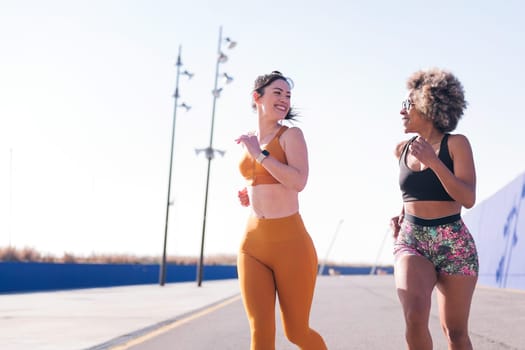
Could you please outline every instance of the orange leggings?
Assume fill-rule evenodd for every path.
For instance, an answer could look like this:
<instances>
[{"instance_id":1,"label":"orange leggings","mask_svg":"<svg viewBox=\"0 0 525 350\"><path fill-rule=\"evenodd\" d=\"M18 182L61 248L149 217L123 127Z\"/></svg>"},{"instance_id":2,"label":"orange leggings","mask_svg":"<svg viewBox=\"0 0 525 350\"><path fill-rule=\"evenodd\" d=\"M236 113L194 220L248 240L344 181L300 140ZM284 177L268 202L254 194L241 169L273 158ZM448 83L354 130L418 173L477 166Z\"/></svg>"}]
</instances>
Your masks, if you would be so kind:
<instances>
[{"instance_id":1,"label":"orange leggings","mask_svg":"<svg viewBox=\"0 0 525 350\"><path fill-rule=\"evenodd\" d=\"M301 216L298 213L288 217L273 219L262 219L251 217L248 222L245 235L241 245L238 260L238 274L244 306L249 320L251 331L251 350L275 350L275 312L276 294L278 295L284 330L287 338L301 349L306 350L323 350L327 348L321 336L309 327L309 315L315 286L317 270L317 255L312 241L304 226Z\"/></svg>"}]
</instances>

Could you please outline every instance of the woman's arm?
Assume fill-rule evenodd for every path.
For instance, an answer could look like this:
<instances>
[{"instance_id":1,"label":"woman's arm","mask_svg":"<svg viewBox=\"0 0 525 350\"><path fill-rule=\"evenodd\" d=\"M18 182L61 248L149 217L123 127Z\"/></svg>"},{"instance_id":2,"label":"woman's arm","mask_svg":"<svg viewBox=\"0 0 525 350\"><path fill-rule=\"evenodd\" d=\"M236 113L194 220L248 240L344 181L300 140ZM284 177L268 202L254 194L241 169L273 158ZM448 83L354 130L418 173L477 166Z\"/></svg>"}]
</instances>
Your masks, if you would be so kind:
<instances>
[{"instance_id":1,"label":"woman's arm","mask_svg":"<svg viewBox=\"0 0 525 350\"><path fill-rule=\"evenodd\" d=\"M403 207L400 214L397 216L392 217L390 221L390 226L392 230L392 234L394 239L397 239L398 235L400 231L401 225L404 219L404 207Z\"/></svg>"},{"instance_id":2,"label":"woman's arm","mask_svg":"<svg viewBox=\"0 0 525 350\"><path fill-rule=\"evenodd\" d=\"M403 222L404 218L404 206L402 206L402 209L399 215L395 216L390 219L390 226L392 230L392 234L394 239L397 239L398 235L400 231L401 223ZM403 141L399 143L396 146L394 153L397 159L399 160L401 156L403 149L407 143L409 141Z\"/></svg>"},{"instance_id":3,"label":"woman's arm","mask_svg":"<svg viewBox=\"0 0 525 350\"><path fill-rule=\"evenodd\" d=\"M272 157L271 154L262 161L262 166L276 179L283 185L298 192L302 191L306 185L309 171L307 149L306 143L301 129L293 127L285 131L280 138L281 145L285 152L288 164L284 164Z\"/></svg>"},{"instance_id":4,"label":"woman's arm","mask_svg":"<svg viewBox=\"0 0 525 350\"><path fill-rule=\"evenodd\" d=\"M448 142L449 151L454 164L454 174L438 159L428 165L434 172L437 176L450 196L456 201L466 208L470 208L474 206L476 198L476 176L472 150L468 139L463 135L450 135Z\"/></svg>"}]
</instances>

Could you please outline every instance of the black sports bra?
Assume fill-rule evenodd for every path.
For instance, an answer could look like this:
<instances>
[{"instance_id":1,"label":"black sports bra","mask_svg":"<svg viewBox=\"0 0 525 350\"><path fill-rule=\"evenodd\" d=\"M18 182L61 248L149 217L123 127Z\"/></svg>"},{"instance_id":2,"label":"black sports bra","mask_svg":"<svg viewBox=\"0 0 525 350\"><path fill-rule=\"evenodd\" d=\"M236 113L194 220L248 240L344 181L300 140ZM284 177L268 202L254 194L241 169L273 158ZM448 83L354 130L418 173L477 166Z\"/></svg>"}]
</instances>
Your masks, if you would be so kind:
<instances>
[{"instance_id":1,"label":"black sports bra","mask_svg":"<svg viewBox=\"0 0 525 350\"><path fill-rule=\"evenodd\" d=\"M408 141L404 147L399 160L400 168L399 183L404 202L419 201L455 201L447 192L434 172L429 168L419 171L415 171L409 168L407 164L407 151L410 145L417 137L413 137ZM442 139L439 152L438 157L453 173L454 171L453 161L450 156L448 146L448 140L449 134L445 134Z\"/></svg>"}]
</instances>

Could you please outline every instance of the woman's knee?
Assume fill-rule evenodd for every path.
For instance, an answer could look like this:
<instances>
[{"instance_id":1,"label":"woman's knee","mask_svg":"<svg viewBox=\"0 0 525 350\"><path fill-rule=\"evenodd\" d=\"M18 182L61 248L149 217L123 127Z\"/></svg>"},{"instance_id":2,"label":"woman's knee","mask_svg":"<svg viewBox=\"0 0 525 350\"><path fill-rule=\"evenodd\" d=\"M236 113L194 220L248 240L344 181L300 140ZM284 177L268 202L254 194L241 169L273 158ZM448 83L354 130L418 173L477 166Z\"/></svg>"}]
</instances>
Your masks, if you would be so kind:
<instances>
[{"instance_id":1,"label":"woman's knee","mask_svg":"<svg viewBox=\"0 0 525 350\"><path fill-rule=\"evenodd\" d=\"M467 344L471 341L470 340L467 329L463 327L447 327L446 325L442 325L442 328L445 335L447 339L449 344Z\"/></svg>"},{"instance_id":2,"label":"woman's knee","mask_svg":"<svg viewBox=\"0 0 525 350\"><path fill-rule=\"evenodd\" d=\"M299 345L303 344L308 341L309 334L310 330L309 328L303 328L301 329L297 328L289 328L285 329L285 334L288 340L294 344Z\"/></svg>"},{"instance_id":3,"label":"woman's knee","mask_svg":"<svg viewBox=\"0 0 525 350\"><path fill-rule=\"evenodd\" d=\"M425 302L413 302L408 304L404 306L405 321L408 327L413 328L423 327L426 328L428 327L428 320L429 316L430 308Z\"/></svg>"},{"instance_id":4,"label":"woman's knee","mask_svg":"<svg viewBox=\"0 0 525 350\"><path fill-rule=\"evenodd\" d=\"M424 317L419 313L415 312L407 312L405 316L405 320L408 327L409 328L413 329L418 328L428 328L428 319Z\"/></svg>"}]
</instances>

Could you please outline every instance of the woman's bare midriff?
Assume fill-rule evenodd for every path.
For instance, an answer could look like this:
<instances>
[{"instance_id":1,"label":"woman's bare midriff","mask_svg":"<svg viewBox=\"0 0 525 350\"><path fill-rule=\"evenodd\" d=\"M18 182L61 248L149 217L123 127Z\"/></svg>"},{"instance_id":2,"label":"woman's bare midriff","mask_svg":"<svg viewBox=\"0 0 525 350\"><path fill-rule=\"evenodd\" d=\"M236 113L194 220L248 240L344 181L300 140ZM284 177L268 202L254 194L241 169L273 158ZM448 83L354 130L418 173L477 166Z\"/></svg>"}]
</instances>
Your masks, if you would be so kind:
<instances>
[{"instance_id":1,"label":"woman's bare midriff","mask_svg":"<svg viewBox=\"0 0 525 350\"><path fill-rule=\"evenodd\" d=\"M406 214L410 214L417 217L425 219L433 219L452 215L457 214L461 212L461 206L458 202L448 201L415 201L411 202L404 202L404 210Z\"/></svg>"},{"instance_id":2,"label":"woman's bare midriff","mask_svg":"<svg viewBox=\"0 0 525 350\"><path fill-rule=\"evenodd\" d=\"M251 206L253 215L260 218L275 218L286 217L297 213L299 209L298 194L296 191L288 189L281 184L263 184L248 188L250 193Z\"/></svg>"}]
</instances>

